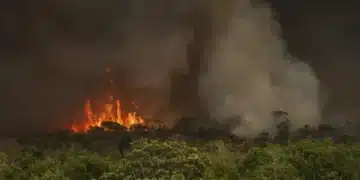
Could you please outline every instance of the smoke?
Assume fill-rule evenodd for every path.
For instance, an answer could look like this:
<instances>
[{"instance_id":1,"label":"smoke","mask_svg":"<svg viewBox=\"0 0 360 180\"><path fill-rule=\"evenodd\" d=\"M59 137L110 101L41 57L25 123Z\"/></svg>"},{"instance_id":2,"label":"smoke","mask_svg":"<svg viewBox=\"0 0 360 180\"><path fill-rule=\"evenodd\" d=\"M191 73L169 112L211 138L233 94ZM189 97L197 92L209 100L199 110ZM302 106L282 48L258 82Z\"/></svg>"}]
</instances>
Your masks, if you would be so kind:
<instances>
[{"instance_id":1,"label":"smoke","mask_svg":"<svg viewBox=\"0 0 360 180\"><path fill-rule=\"evenodd\" d=\"M317 73L318 78L321 80L322 85L326 87L329 95L328 102L324 108L323 117L326 123L330 123L336 125L341 125L345 120L357 123L360 116L359 110L360 104L360 98L359 94L360 86L356 79L359 75L358 69L360 56L358 43L360 38L359 34L355 33L360 28L358 21L359 13L355 7L353 2L345 3L340 6L337 4L330 4L319 1L299 2L289 2L285 5L279 2L276 6L280 10L283 17L281 21L288 44L290 49L298 56L310 63ZM298 9L306 9L304 13L296 10Z\"/></svg>"},{"instance_id":2,"label":"smoke","mask_svg":"<svg viewBox=\"0 0 360 180\"><path fill-rule=\"evenodd\" d=\"M0 109L1 123L1 133L17 133L48 129L57 130L72 123L82 112L83 104L87 98L97 99L105 98L108 88L106 83L109 78L113 78L116 86L115 92L124 103L135 101L144 115L155 114L164 109L168 100L169 75L172 70L177 68L186 69L185 46L189 38L188 30L182 23L182 17L192 5L186 1L166 1L162 0L152 1L108 1L99 3L98 1L68 1L38 1L29 3L25 1L16 1L6 4L7 11L2 11L3 25L0 34L2 41L0 45L2 46L0 70L2 87L0 91L2 105ZM109 65L112 69L113 77L106 77L105 70Z\"/></svg>"},{"instance_id":3,"label":"smoke","mask_svg":"<svg viewBox=\"0 0 360 180\"><path fill-rule=\"evenodd\" d=\"M193 24L207 24L198 15L210 15L211 26L198 29L211 36L197 38L205 42L194 48L202 52L205 48L205 60L209 62L207 72L201 76L200 93L212 116L222 121L230 117L239 116L248 121L234 132L247 135L271 128L273 124L268 113L273 110L282 109L288 112L295 128L304 124L316 124L320 118L318 96L319 83L309 66L292 57L286 50L279 31L278 25L273 19L270 8L263 4L251 4L249 0L215 0L209 1L195 0L142 0L136 1L126 0L120 1L112 0L101 2L92 0L34 1L15 0L4 3L0 12L3 26L0 30L0 82L2 86L0 93L1 106L0 110L1 132L7 133L32 129L41 130L49 128L56 129L72 122L78 113L82 114L83 101L88 98L96 99L105 96L107 78L104 73L105 67L111 66L116 86L115 90L123 102L135 101L145 115L163 116L168 104L170 73L179 69L185 73L188 68L186 46L193 35L190 19L197 19ZM281 12L289 22L282 22L287 41L292 45L292 52L302 55L301 61L310 62L329 92L331 106L327 107L327 111L344 116L343 111L349 111L350 117L356 117L358 104L357 86L356 82L357 72L355 60L357 55L356 43L346 43L355 38L356 20L356 8L348 21L346 15L325 17L331 10L319 10L318 6L307 2L273 1L283 8ZM297 9L310 11L318 18L302 13ZM184 87L180 91L192 91L192 88Z\"/></svg>"},{"instance_id":4,"label":"smoke","mask_svg":"<svg viewBox=\"0 0 360 180\"><path fill-rule=\"evenodd\" d=\"M306 124L313 125L317 124L320 119L320 110L318 92L319 85L313 71L308 65L303 63L292 57L287 53L279 31L278 25L274 19L270 8L265 4L256 4L252 3L248 0L234 0L233 9L228 12L228 16L221 21L227 21L227 25L223 31L218 34L214 41L215 46L211 47L207 72L201 78L200 89L203 100L207 103L211 116L222 122L226 122L225 120L237 116L241 117L241 121L238 126L234 129L234 133L238 135L252 136L262 131L272 131L274 127L274 121L270 113L275 110L283 110L289 113L289 117L293 125L293 128L298 128Z\"/></svg>"},{"instance_id":5,"label":"smoke","mask_svg":"<svg viewBox=\"0 0 360 180\"><path fill-rule=\"evenodd\" d=\"M183 16L191 9L191 4L185 1L165 1L160 0L156 1L131 1L130 8L130 12L127 17L121 28L124 36L123 40L123 44L117 55L118 59L113 62L117 65L119 71L124 70L128 72L125 75L129 82L126 87L130 92L126 95L132 97L132 100L139 104L141 110L144 116L151 118L168 118L167 108L169 103L171 74L174 70L183 69L187 69L186 54L186 45L190 38L189 27L183 24Z\"/></svg>"}]
</instances>

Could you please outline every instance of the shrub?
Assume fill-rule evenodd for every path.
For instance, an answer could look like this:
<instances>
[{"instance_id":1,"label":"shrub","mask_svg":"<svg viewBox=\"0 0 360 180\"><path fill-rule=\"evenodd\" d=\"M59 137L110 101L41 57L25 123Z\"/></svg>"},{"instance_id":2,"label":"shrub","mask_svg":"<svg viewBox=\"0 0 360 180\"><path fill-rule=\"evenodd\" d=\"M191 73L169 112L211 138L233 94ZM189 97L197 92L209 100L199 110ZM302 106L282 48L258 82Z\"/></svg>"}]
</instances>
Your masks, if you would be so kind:
<instances>
[{"instance_id":1,"label":"shrub","mask_svg":"<svg viewBox=\"0 0 360 180\"><path fill-rule=\"evenodd\" d=\"M252 148L243 161L243 166L241 172L251 179L321 179L325 180L342 179L355 179L359 177L360 171L360 149L358 145L335 144L330 140L314 141L316 140L304 140L295 143L291 143L287 146L277 145L270 145L264 148Z\"/></svg>"},{"instance_id":2,"label":"shrub","mask_svg":"<svg viewBox=\"0 0 360 180\"><path fill-rule=\"evenodd\" d=\"M132 144L132 151L128 153L118 166L116 167L117 177L119 179L136 179L140 178L177 179L184 177L187 179L199 179L203 177L204 173L211 163L208 158L196 148L189 146L184 142L167 141L163 141L140 139L142 140L137 141Z\"/></svg>"},{"instance_id":3,"label":"shrub","mask_svg":"<svg viewBox=\"0 0 360 180\"><path fill-rule=\"evenodd\" d=\"M97 179L104 173L109 171L110 163L106 158L102 157L95 153L83 152L75 152L77 153L72 153L68 154L66 159L60 168L64 171L65 176L71 179L82 180L86 180Z\"/></svg>"},{"instance_id":4,"label":"shrub","mask_svg":"<svg viewBox=\"0 0 360 180\"><path fill-rule=\"evenodd\" d=\"M206 173L206 178L204 179L219 179L236 180L241 178L241 176L239 170L239 165L240 167L242 155L240 153L234 152L229 151L223 141L216 141L212 143L211 144L209 148L214 152L209 152L209 157L211 161L211 166Z\"/></svg>"},{"instance_id":5,"label":"shrub","mask_svg":"<svg viewBox=\"0 0 360 180\"><path fill-rule=\"evenodd\" d=\"M280 145L272 145L265 148L252 148L249 152L244 159L243 163L242 172L248 177L252 179L257 179L266 180L264 179L273 180L286 180L290 179L294 180L299 179L297 175L296 170L289 162L289 156L285 153L284 148Z\"/></svg>"},{"instance_id":6,"label":"shrub","mask_svg":"<svg viewBox=\"0 0 360 180\"><path fill-rule=\"evenodd\" d=\"M360 168L360 147L356 145L335 144L330 140L319 141L311 140L305 140L289 145L287 150L290 155L290 163L297 169L299 176L306 178L315 179L354 179L359 178Z\"/></svg>"},{"instance_id":7,"label":"shrub","mask_svg":"<svg viewBox=\"0 0 360 180\"><path fill-rule=\"evenodd\" d=\"M9 167L7 156L5 153L0 152L0 179L5 179L5 175L6 171L10 168Z\"/></svg>"},{"instance_id":8,"label":"shrub","mask_svg":"<svg viewBox=\"0 0 360 180\"><path fill-rule=\"evenodd\" d=\"M252 147L248 153L240 153L234 144L226 144L222 141L216 141L209 143L198 141L194 144L198 148L181 141L165 141L140 139L131 144L131 150L123 156L117 151L110 158L74 147L48 151L44 150L38 150L34 147L28 148L13 161L5 154L0 152L0 179L17 180L91 180L95 179L104 180L157 180L161 179L178 180L192 179L205 180L235 180L239 179L278 180L290 180L318 179L327 180L340 179L345 180L358 179L360 172L360 144L337 144L329 140L304 140L297 142L291 142L287 145L269 144L262 148Z\"/></svg>"}]
</instances>

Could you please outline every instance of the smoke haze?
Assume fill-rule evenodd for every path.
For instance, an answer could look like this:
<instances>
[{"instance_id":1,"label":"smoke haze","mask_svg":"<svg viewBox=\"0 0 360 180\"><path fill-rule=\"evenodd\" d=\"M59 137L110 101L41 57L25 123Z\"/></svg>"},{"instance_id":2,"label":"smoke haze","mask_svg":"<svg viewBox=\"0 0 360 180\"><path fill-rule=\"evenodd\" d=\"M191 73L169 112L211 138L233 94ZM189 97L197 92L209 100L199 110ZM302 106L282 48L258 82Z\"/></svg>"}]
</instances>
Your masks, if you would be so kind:
<instances>
[{"instance_id":1,"label":"smoke haze","mask_svg":"<svg viewBox=\"0 0 360 180\"><path fill-rule=\"evenodd\" d=\"M231 117L239 116L246 120L245 125L239 126L233 133L240 135L250 135L263 130L271 129L273 125L269 111L282 109L288 112L296 128L305 124L317 124L321 118L322 105L319 104L319 87L324 85L329 93L329 97L325 113L342 117L358 117L359 100L358 89L358 62L357 35L348 29L356 29L357 16L358 10L351 11L336 5L331 9L324 7L326 3L313 4L308 1L270 1L280 15L280 25L275 21L270 7L262 3L251 4L249 0L156 0L122 1L112 0L101 2L93 0L34 1L17 0L4 2L0 12L3 28L0 29L0 79L2 86L0 93L1 105L0 109L1 133L5 134L48 129L59 129L71 123L82 110L84 99L100 99L107 94L105 68L111 66L116 86L115 90L123 103L135 101L144 114L167 118L170 95L171 74L175 71L180 71L186 74L194 70L201 80L191 76L187 77L188 81L199 82L199 93L211 116L222 122ZM203 59L205 63L198 69L198 61L191 65L188 45L192 39L194 44L193 57L204 55ZM185 83L176 87L181 92L196 93L193 87ZM190 101L182 104L193 109L198 105ZM195 36L193 25L200 29ZM185 99L183 94L176 103ZM286 51L289 43L291 54ZM354 12L348 16L342 12ZM292 53L301 58L293 58ZM336 12L332 17L329 12ZM315 72L307 64L313 66Z\"/></svg>"},{"instance_id":2,"label":"smoke haze","mask_svg":"<svg viewBox=\"0 0 360 180\"><path fill-rule=\"evenodd\" d=\"M228 16L229 22L227 28L224 33L215 38L216 45L212 50L212 54L209 59L209 65L207 73L204 74L200 85L203 98L208 105L211 115L218 120L225 120L234 117L241 117L241 122L234 131L235 134L248 136L257 134L263 131L271 131L275 124L271 116L271 112L275 110L283 110L289 113L293 128L299 128L306 124L315 125L319 123L320 117L318 91L318 82L311 68L307 65L293 58L286 52L284 44L281 38L277 22L273 18L271 8L264 4L253 5L249 0L240 0L235 2L232 13Z\"/></svg>"},{"instance_id":3,"label":"smoke haze","mask_svg":"<svg viewBox=\"0 0 360 180\"><path fill-rule=\"evenodd\" d=\"M1 90L2 102L1 114L3 119L2 128L4 134L6 129L21 129L25 131L52 129L58 129L71 123L82 111L84 101L87 97L96 100L106 97L108 88L105 83L109 80L105 75L105 67L111 66L116 86L116 92L124 102L134 101L143 109L144 113L157 113L160 109L164 112L168 101L169 75L173 68L186 68L185 51L185 45L190 36L181 21L181 17L190 8L186 1L143 1L109 1L100 4L96 1L64 1L42 2L38 1L30 3L18 1L8 5L7 9L17 9L17 12L5 11L4 18L6 28L2 34L4 40L2 46L2 63L0 67L4 86ZM19 5L27 7L20 9Z\"/></svg>"}]
</instances>

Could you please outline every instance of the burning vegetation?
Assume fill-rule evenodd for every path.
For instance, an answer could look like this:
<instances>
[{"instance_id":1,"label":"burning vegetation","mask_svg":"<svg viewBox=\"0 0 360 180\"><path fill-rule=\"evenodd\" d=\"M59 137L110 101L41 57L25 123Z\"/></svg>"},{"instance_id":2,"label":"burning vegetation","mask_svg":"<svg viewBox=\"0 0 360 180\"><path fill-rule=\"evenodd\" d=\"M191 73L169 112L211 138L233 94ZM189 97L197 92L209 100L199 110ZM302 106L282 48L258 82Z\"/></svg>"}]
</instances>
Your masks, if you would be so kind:
<instances>
[{"instance_id":1,"label":"burning vegetation","mask_svg":"<svg viewBox=\"0 0 360 180\"><path fill-rule=\"evenodd\" d=\"M115 124L124 127L128 129L135 125L144 125L144 119L136 114L136 112L131 112L125 113L122 108L120 100L116 99L111 95L108 100L108 102L103 105L103 109L101 109L98 112L94 111L91 100L86 100L84 108L84 114L86 119L83 121L76 121L72 124L71 129L73 132L88 132L91 128L102 127L104 124L109 123L115 125ZM110 73L111 71L110 67L105 69L106 73ZM108 81L110 86L115 82L111 79ZM134 102L132 104L137 108Z\"/></svg>"},{"instance_id":2,"label":"burning vegetation","mask_svg":"<svg viewBox=\"0 0 360 180\"><path fill-rule=\"evenodd\" d=\"M124 114L121 108L121 104L119 100L114 101L114 99L112 95L110 98L111 102L116 102L114 103L110 103L104 104L104 108L102 111L98 112L94 112L90 100L87 100L84 108L84 112L86 117L86 120L81 122L75 122L72 126L71 128L73 132L87 132L92 127L101 127L103 123L110 122L116 123L127 128L129 128L135 125L140 125L144 124L144 119L136 114L136 112L131 112Z\"/></svg>"}]
</instances>

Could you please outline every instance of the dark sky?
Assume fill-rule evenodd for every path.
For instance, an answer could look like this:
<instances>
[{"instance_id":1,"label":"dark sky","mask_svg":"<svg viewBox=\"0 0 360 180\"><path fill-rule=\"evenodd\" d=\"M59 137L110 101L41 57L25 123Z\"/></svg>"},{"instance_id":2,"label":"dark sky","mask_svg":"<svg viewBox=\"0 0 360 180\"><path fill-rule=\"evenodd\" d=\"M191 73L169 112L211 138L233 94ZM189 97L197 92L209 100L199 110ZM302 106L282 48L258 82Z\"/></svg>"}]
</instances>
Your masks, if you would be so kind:
<instances>
[{"instance_id":1,"label":"dark sky","mask_svg":"<svg viewBox=\"0 0 360 180\"><path fill-rule=\"evenodd\" d=\"M328 106L327 112L340 113L345 113L347 117L352 118L359 117L360 101L360 81L358 78L360 74L359 70L360 60L360 48L359 44L360 36L360 23L359 19L360 15L356 1L301 1L293 0L289 1L273 0L273 7L277 10L283 30L283 34L290 52L294 55L311 64L323 84L329 93Z\"/></svg>"},{"instance_id":2,"label":"dark sky","mask_svg":"<svg viewBox=\"0 0 360 180\"><path fill-rule=\"evenodd\" d=\"M29 128L53 126L59 126L58 119L62 119L76 111L76 107L82 107L83 99L90 94L96 93L97 81L102 78L98 66L103 66L114 57L113 48L119 48L124 37L115 32L122 26L117 23L129 13L128 5L130 1L107 0L105 4L94 0L72 1L54 1L38 0L34 1L18 0L13 0L1 3L0 16L2 24L0 31L0 55L1 65L0 116L4 126L10 132L22 126ZM360 12L357 8L356 3L345 2L298 0L271 0L274 10L281 25L284 38L291 54L312 65L329 95L327 106L327 112L332 112L336 115L341 114L349 118L359 117L360 101L360 80L358 80L360 63L360 32ZM151 9L157 6L166 6L158 0L151 2L145 1ZM62 111L54 110L64 106L69 108ZM104 59L100 62L91 60L100 57ZM64 63L58 64L61 59L69 59ZM54 120L49 120L50 114L54 115ZM66 52L66 56L62 56L62 51ZM41 106L34 104L47 104ZM58 115L60 111L64 116ZM53 42L57 42L55 47Z\"/></svg>"}]
</instances>

